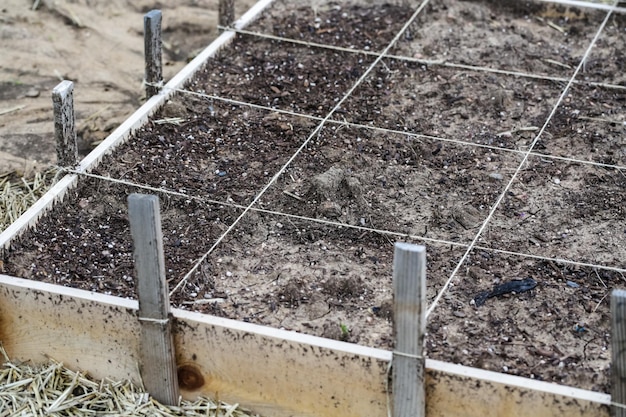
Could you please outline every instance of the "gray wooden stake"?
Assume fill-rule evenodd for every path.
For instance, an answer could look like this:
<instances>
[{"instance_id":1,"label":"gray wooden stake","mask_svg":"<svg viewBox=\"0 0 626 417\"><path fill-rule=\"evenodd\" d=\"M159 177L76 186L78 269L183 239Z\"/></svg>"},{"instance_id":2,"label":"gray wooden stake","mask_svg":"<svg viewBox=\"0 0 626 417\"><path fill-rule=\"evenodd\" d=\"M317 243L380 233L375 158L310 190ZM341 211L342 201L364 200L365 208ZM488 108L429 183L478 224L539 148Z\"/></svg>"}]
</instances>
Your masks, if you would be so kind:
<instances>
[{"instance_id":1,"label":"gray wooden stake","mask_svg":"<svg viewBox=\"0 0 626 417\"><path fill-rule=\"evenodd\" d=\"M611 295L611 316L612 332L611 341L612 361L611 368L612 386L611 401L618 404L626 404L626 290L618 289L614 289ZM616 417L626 417L626 411L623 407L613 406L613 415Z\"/></svg>"},{"instance_id":2,"label":"gray wooden stake","mask_svg":"<svg viewBox=\"0 0 626 417\"><path fill-rule=\"evenodd\" d=\"M64 80L55 87L52 92L55 132L56 145L58 165L64 167L72 167L76 165L78 161L78 152L77 137L75 127L75 120L73 100L73 81Z\"/></svg>"},{"instance_id":3,"label":"gray wooden stake","mask_svg":"<svg viewBox=\"0 0 626 417\"><path fill-rule=\"evenodd\" d=\"M177 405L179 400L179 390L173 340L169 315L169 299L166 280L159 203L158 197L150 195L131 194L128 199L130 227L134 245L135 284L139 302L139 318L141 326L141 374L146 390L159 402L169 405Z\"/></svg>"},{"instance_id":4,"label":"gray wooden stake","mask_svg":"<svg viewBox=\"0 0 626 417\"><path fill-rule=\"evenodd\" d=\"M163 81L162 70L162 48L161 29L162 15L160 10L152 10L144 15L144 40L146 97L147 99L159 93Z\"/></svg>"},{"instance_id":5,"label":"gray wooden stake","mask_svg":"<svg viewBox=\"0 0 626 417\"><path fill-rule=\"evenodd\" d=\"M425 417L424 365L423 350L425 328L426 292L426 247L404 243L396 243L395 247L393 269L394 315L394 327L395 347L392 360L393 417Z\"/></svg>"},{"instance_id":6,"label":"gray wooden stake","mask_svg":"<svg viewBox=\"0 0 626 417\"><path fill-rule=\"evenodd\" d=\"M218 24L223 27L230 27L234 21L235 15L234 0L219 0L218 11Z\"/></svg>"}]
</instances>

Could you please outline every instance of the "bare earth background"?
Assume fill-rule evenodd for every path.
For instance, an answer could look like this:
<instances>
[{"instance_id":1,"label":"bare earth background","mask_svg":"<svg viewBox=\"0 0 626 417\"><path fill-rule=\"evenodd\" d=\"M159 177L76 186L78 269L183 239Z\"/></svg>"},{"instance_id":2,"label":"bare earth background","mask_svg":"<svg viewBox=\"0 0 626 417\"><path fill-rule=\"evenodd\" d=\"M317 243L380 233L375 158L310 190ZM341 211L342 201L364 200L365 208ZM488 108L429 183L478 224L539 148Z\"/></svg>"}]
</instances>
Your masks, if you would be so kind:
<instances>
[{"instance_id":1,"label":"bare earth background","mask_svg":"<svg viewBox=\"0 0 626 417\"><path fill-rule=\"evenodd\" d=\"M144 94L142 86L143 72L143 14L156 7L163 11L164 75L166 81L179 71L184 65L217 36L217 0L188 0L164 3L145 0L134 1L54 0L42 1L36 11L32 10L33 2L29 0L3 0L0 9L0 175L11 173L28 176L56 161L53 133L53 121L51 91L63 78L75 82L74 96L77 127L81 151L86 154L93 145L104 138L142 104ZM254 4L255 0L237 0L236 5L237 18Z\"/></svg>"}]
</instances>

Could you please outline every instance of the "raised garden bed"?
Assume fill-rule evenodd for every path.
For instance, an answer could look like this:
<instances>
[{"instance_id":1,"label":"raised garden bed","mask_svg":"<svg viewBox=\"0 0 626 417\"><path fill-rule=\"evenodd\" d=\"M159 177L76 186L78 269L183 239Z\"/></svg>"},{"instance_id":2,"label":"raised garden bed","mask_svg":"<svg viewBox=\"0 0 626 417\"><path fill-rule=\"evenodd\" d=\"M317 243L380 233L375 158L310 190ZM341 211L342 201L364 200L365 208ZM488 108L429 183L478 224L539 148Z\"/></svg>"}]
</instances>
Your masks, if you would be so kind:
<instances>
[{"instance_id":1,"label":"raised garden bed","mask_svg":"<svg viewBox=\"0 0 626 417\"><path fill-rule=\"evenodd\" d=\"M264 35L240 34L187 83L167 104L91 172L98 178L80 178L78 186L3 254L3 273L132 299L132 251L125 199L130 192L154 192L161 198L166 264L175 307L385 349L391 349L391 265L394 241L425 243L428 251L428 316L427 357L602 392L609 392L609 291L626 285L626 240L625 93L616 45L624 44L623 14L611 16L589 56L588 66L579 66L608 11L530 2L484 1L443 1L424 6L403 36L396 36L415 11L407 6L333 3L313 7L279 1L250 29ZM510 280L532 277L539 285L528 293L492 298L479 308L473 300L478 293ZM321 47L268 38L272 35L328 45ZM395 57L378 58L372 51L386 51ZM611 57L606 67L598 64L601 57Z\"/></svg>"}]
</instances>

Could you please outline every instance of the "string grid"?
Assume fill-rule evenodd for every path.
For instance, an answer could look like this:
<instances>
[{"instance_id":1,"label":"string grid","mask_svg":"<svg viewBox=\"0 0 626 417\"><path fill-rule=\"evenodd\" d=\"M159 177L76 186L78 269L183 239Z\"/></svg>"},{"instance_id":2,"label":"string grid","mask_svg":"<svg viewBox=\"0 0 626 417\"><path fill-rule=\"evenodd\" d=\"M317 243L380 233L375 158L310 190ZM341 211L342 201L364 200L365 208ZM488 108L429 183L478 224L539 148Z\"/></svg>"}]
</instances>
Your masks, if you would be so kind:
<instances>
[{"instance_id":1,"label":"string grid","mask_svg":"<svg viewBox=\"0 0 626 417\"><path fill-rule=\"evenodd\" d=\"M609 8L604 19L587 48L577 67L569 78L556 77L459 64L451 62L419 60L414 58L392 55L388 53L428 4L430 0L424 0L387 46L379 53L308 42L239 29L223 28L243 35L269 39L278 42L288 42L310 47L330 49L342 52L357 53L371 56L375 59L352 86L324 117L313 116L185 89L173 89L178 93L200 97L206 99L309 119L318 123L301 145L261 189L250 204L242 205L226 201L215 200L116 178L107 177L66 168L58 168L69 173L133 187L153 192L196 200L205 204L221 205L238 209L242 212L219 237L205 254L198 259L192 267L170 292L170 296L183 288L200 266L249 212L257 212L275 216L281 216L331 227L349 228L401 238L420 240L429 243L453 246L463 249L464 253L426 311L427 318L433 312L461 268L475 249L525 258L563 263L578 266L626 273L626 269L612 266L537 255L482 246L479 243L488 225L530 158L535 157L603 168L615 169L624 174L626 166L608 164L537 152L535 148L556 112L573 85L584 84L619 90L624 90L625 86L594 82L580 81L577 77L617 6ZM467 244L386 230L355 225L264 209L258 206L258 202L321 130L325 126L330 124L370 130L381 133L403 135L411 140L428 139L463 146L490 149L514 154L522 157L520 162L471 241ZM425 135L416 133L331 119L341 106L363 82L377 65L385 58L417 62L429 66L442 66L459 69L560 82L566 84L543 124L526 150L509 149L450 138ZM623 404L610 403L617 407L626 408ZM402 356L410 356L400 352L393 353Z\"/></svg>"}]
</instances>

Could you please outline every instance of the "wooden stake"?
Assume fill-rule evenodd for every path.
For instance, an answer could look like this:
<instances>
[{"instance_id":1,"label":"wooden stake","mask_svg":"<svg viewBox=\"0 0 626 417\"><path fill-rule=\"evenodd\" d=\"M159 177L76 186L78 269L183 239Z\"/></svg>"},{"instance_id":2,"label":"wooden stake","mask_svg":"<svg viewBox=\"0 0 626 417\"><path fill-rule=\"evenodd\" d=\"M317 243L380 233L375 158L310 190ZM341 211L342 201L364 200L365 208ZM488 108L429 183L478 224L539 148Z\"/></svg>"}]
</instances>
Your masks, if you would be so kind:
<instances>
[{"instance_id":1,"label":"wooden stake","mask_svg":"<svg viewBox=\"0 0 626 417\"><path fill-rule=\"evenodd\" d=\"M78 161L78 152L77 137L75 127L75 119L73 101L73 81L64 80L54 88L52 94L54 118L57 155L58 165L64 167L72 167L76 165Z\"/></svg>"},{"instance_id":2,"label":"wooden stake","mask_svg":"<svg viewBox=\"0 0 626 417\"><path fill-rule=\"evenodd\" d=\"M219 25L223 27L230 27L234 21L235 17L234 0L219 0L218 13L218 17Z\"/></svg>"},{"instance_id":3,"label":"wooden stake","mask_svg":"<svg viewBox=\"0 0 626 417\"><path fill-rule=\"evenodd\" d=\"M614 289L611 295L611 315L612 333L611 340L612 362L611 366L612 388L612 403L626 404L626 290L618 289ZM626 411L623 407L613 406L613 415L616 417L626 417Z\"/></svg>"},{"instance_id":4,"label":"wooden stake","mask_svg":"<svg viewBox=\"0 0 626 417\"><path fill-rule=\"evenodd\" d=\"M130 227L134 245L135 277L135 284L139 301L139 319L141 326L141 374L146 390L156 399L162 403L170 405L177 405L179 400L179 390L173 340L169 315L169 299L166 282L159 203L157 196L137 194L131 194L128 198Z\"/></svg>"},{"instance_id":5,"label":"wooden stake","mask_svg":"<svg viewBox=\"0 0 626 417\"><path fill-rule=\"evenodd\" d=\"M144 41L146 97L147 99L159 93L163 81L162 70L162 49L161 30L162 14L160 10L152 10L144 15Z\"/></svg>"},{"instance_id":6,"label":"wooden stake","mask_svg":"<svg viewBox=\"0 0 626 417\"><path fill-rule=\"evenodd\" d=\"M395 348L392 360L393 376L392 380L393 394L393 417L425 417L424 365L423 350L425 327L426 291L426 247L397 242L395 246L393 269L394 312L394 326Z\"/></svg>"}]
</instances>

